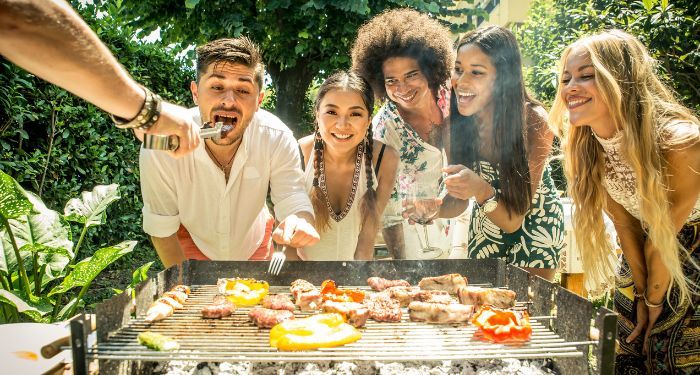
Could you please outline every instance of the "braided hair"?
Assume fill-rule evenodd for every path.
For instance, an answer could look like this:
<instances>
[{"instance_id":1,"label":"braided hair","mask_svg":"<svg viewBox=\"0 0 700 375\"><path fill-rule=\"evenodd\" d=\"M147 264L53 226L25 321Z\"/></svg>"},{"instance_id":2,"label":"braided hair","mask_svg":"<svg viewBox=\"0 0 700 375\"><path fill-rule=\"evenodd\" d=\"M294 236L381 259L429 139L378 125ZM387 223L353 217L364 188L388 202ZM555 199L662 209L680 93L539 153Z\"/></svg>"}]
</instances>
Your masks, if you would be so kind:
<instances>
[{"instance_id":1,"label":"braided hair","mask_svg":"<svg viewBox=\"0 0 700 375\"><path fill-rule=\"evenodd\" d=\"M314 108L318 112L321 102L327 93L333 90L355 91L361 96L368 112L371 114L374 107L374 98L372 89L365 79L354 72L338 71L333 74L324 81L319 88ZM320 165L323 158L324 144L319 132L317 120L315 131L313 149L314 163L313 161L314 175L310 197L313 206L318 230L322 232L330 228L330 215L326 206L324 194L320 185L325 176L321 176ZM364 138L364 151L365 171L367 191L362 197L361 206L362 223L373 223L380 219L376 204L376 191L374 187L373 160L373 131L371 121Z\"/></svg>"}]
</instances>

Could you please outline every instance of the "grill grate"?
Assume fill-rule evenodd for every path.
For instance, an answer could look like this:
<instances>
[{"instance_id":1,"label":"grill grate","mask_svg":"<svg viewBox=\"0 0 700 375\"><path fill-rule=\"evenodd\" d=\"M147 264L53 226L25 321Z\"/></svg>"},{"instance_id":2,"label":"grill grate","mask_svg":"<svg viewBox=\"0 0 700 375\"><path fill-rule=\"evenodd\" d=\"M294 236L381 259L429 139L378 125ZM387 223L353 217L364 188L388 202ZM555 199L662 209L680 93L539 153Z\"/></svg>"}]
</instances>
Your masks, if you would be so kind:
<instances>
[{"instance_id":1,"label":"grill grate","mask_svg":"<svg viewBox=\"0 0 700 375\"><path fill-rule=\"evenodd\" d=\"M532 317L531 322L533 332L531 341L521 345L489 343L473 337L477 328L472 325L442 325L411 322L405 307L402 321L398 323L379 323L369 319L365 327L361 329L362 338L354 343L334 348L326 348L313 351L289 352L279 351L269 346L269 329L259 329L247 318L249 308L238 308L232 316L219 320L202 319L200 313L202 307L209 304L217 292L214 285L195 285L184 309L176 310L173 316L162 321L150 324L144 322L142 317L133 320L87 351L88 359L161 361L180 360L213 361L246 361L257 362L280 361L302 362L367 360L372 361L414 361L509 358L529 359L534 358L580 358L584 354L577 346L598 343L593 341L568 342L547 328L549 317ZM146 330L157 332L170 336L179 342L180 350L173 352L161 352L150 350L138 344L137 335ZM271 286L270 293L289 294L289 286ZM306 312L295 311L296 317L309 316ZM525 308L520 302L516 308Z\"/></svg>"}]
</instances>

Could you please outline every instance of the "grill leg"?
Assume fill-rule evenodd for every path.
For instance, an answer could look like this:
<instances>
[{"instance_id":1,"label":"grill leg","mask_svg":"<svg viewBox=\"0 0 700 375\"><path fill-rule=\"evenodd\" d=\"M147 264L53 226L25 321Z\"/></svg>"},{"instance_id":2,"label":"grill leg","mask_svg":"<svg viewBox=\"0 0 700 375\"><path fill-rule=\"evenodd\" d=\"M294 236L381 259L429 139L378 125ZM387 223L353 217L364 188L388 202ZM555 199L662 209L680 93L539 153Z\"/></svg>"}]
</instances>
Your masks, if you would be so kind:
<instances>
[{"instance_id":1,"label":"grill leg","mask_svg":"<svg viewBox=\"0 0 700 375\"><path fill-rule=\"evenodd\" d=\"M76 375L88 375L88 365L86 351L87 353L87 329L85 325L84 316L73 320L70 322L71 332L71 347L73 362L73 373Z\"/></svg>"}]
</instances>

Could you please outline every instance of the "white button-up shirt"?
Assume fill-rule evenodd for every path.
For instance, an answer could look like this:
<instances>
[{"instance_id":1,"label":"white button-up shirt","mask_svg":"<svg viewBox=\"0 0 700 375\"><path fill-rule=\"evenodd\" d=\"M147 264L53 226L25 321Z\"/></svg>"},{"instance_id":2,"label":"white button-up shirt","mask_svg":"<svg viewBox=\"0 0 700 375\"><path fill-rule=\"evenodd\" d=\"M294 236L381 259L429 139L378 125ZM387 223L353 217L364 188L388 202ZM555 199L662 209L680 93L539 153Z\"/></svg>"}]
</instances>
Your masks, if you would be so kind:
<instances>
[{"instance_id":1,"label":"white button-up shirt","mask_svg":"<svg viewBox=\"0 0 700 375\"><path fill-rule=\"evenodd\" d=\"M227 184L223 172L208 155L202 142L194 152L180 159L175 159L163 152L144 149L140 150L140 171L143 202L143 228L146 233L155 237L168 237L176 233L181 223L188 231L194 242L203 254L213 260L247 260L259 246L264 236L267 213L266 199L269 188L276 217L282 220L291 214L304 211L313 213L313 209L304 188L297 143L292 133L279 118L259 108L244 133L242 142L235 156ZM201 123L198 109L193 107L192 112L196 122Z\"/></svg>"}]
</instances>

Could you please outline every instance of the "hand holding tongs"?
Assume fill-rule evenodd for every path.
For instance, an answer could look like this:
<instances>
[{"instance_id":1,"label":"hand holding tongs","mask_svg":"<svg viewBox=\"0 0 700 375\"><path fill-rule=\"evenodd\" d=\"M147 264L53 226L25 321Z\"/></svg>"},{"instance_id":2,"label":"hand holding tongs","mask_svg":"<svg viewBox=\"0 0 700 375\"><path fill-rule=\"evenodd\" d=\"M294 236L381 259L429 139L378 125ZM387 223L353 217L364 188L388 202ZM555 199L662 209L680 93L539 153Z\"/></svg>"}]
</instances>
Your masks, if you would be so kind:
<instances>
[{"instance_id":1,"label":"hand holding tongs","mask_svg":"<svg viewBox=\"0 0 700 375\"><path fill-rule=\"evenodd\" d=\"M162 135L144 134L144 137L142 147L148 149L168 151L175 151L179 146L179 138L174 135ZM200 130L200 136L203 140L209 138L219 140L223 135L223 122L217 122L212 126L211 122L206 122Z\"/></svg>"}]
</instances>

